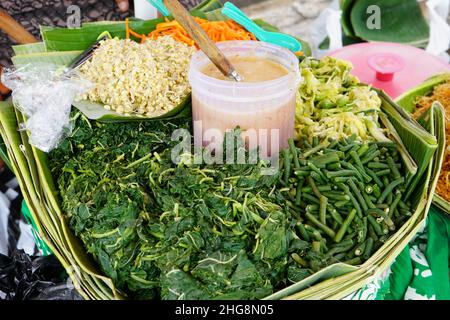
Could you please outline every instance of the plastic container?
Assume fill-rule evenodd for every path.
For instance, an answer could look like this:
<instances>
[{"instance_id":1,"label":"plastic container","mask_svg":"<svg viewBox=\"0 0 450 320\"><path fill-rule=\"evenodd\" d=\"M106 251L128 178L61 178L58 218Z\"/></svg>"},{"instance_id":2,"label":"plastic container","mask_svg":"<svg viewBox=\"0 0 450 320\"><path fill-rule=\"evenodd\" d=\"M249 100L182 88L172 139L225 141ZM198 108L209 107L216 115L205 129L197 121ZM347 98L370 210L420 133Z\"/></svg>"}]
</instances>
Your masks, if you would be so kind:
<instances>
[{"instance_id":1,"label":"plastic container","mask_svg":"<svg viewBox=\"0 0 450 320\"><path fill-rule=\"evenodd\" d=\"M202 137L195 136L195 145L209 146L211 142L222 143L224 133L239 126L249 149L259 146L270 155L276 149L281 149L288 146L288 139L294 136L294 128L296 96L301 79L298 63L298 58L288 50L278 46L262 42L250 41L228 41L219 43L218 46L227 57L238 56L261 57L278 63L283 66L290 72L286 75L275 80L260 82L239 82L220 80L205 75L202 71L211 62L202 51L198 51L192 58L189 73L189 79L192 89L192 103L194 126L194 132L202 132Z\"/></svg>"},{"instance_id":2,"label":"plastic container","mask_svg":"<svg viewBox=\"0 0 450 320\"><path fill-rule=\"evenodd\" d=\"M402 44L382 42L371 42L346 46L329 54L330 56L350 61L355 66L351 73L356 76L363 82L385 91L388 95L394 99L403 93L417 86L430 77L443 72L448 72L450 69L450 65L439 58L430 54L423 50L418 48Z\"/></svg>"}]
</instances>

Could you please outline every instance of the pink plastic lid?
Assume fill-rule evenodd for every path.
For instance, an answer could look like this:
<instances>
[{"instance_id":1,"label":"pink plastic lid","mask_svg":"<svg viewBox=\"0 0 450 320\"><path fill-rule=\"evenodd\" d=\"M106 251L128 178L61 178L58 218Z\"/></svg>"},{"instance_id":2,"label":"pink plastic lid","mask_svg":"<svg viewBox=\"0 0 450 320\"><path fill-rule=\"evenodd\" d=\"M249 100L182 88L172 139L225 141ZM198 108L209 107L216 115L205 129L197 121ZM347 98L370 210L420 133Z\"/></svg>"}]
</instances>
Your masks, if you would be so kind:
<instances>
[{"instance_id":1,"label":"pink plastic lid","mask_svg":"<svg viewBox=\"0 0 450 320\"><path fill-rule=\"evenodd\" d=\"M344 47L329 54L330 56L350 61L354 67L352 74L356 76L363 82L383 90L394 99L403 93L417 86L430 77L439 73L450 71L450 65L439 58L430 54L423 50L410 46L395 43L377 42L371 42L351 45Z\"/></svg>"}]
</instances>

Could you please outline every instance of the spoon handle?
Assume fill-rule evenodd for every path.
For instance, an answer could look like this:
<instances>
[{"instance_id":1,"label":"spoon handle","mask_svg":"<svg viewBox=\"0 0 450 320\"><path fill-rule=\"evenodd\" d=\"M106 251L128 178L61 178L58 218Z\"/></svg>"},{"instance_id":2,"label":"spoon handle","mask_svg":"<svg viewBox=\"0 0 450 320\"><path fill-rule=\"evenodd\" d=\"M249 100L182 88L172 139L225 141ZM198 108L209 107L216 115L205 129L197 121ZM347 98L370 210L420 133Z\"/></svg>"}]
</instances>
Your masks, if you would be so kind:
<instances>
[{"instance_id":1,"label":"spoon handle","mask_svg":"<svg viewBox=\"0 0 450 320\"><path fill-rule=\"evenodd\" d=\"M260 27L249 18L244 12L231 2L227 2L224 4L224 8L229 12L231 11L242 18L239 19L247 24L256 25L259 29Z\"/></svg>"},{"instance_id":2,"label":"spoon handle","mask_svg":"<svg viewBox=\"0 0 450 320\"><path fill-rule=\"evenodd\" d=\"M242 79L226 57L218 48L214 42L210 39L206 33L191 16L189 12L180 4L178 0L163 0L164 4L173 16L180 24L201 49L217 67L224 75L236 81L242 81Z\"/></svg>"},{"instance_id":3,"label":"spoon handle","mask_svg":"<svg viewBox=\"0 0 450 320\"><path fill-rule=\"evenodd\" d=\"M162 1L163 0L147 0L150 4L154 6L162 15L167 17L168 16L170 15L169 11L167 9L164 5Z\"/></svg>"},{"instance_id":4,"label":"spoon handle","mask_svg":"<svg viewBox=\"0 0 450 320\"><path fill-rule=\"evenodd\" d=\"M252 21L241 15L237 12L229 8L226 7L222 9L222 14L233 20L242 26L247 30L255 35L255 36L258 40L262 40L263 36L264 30L257 25Z\"/></svg>"}]
</instances>

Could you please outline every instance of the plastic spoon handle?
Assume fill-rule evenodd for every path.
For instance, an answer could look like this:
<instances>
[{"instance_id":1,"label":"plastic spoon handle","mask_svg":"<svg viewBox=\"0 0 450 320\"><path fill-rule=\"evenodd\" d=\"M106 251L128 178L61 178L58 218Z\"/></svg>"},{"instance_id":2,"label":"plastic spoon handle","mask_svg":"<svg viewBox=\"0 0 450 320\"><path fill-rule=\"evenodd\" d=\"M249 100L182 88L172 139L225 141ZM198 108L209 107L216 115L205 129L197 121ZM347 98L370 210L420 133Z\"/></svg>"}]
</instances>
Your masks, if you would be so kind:
<instances>
[{"instance_id":1,"label":"plastic spoon handle","mask_svg":"<svg viewBox=\"0 0 450 320\"><path fill-rule=\"evenodd\" d=\"M261 40L260 38L264 38L264 33L265 31L249 18L246 14L233 4L230 2L226 2L222 11L222 13L243 26L246 29L254 34L257 38Z\"/></svg>"},{"instance_id":2,"label":"plastic spoon handle","mask_svg":"<svg viewBox=\"0 0 450 320\"><path fill-rule=\"evenodd\" d=\"M282 33L274 32L270 32L265 30L259 26L253 21L241 10L233 4L229 2L226 2L222 10L222 14L230 18L238 23L244 27L244 28L253 33L258 40L275 44L289 49L294 52L298 52L302 49L302 45L298 40L291 36Z\"/></svg>"},{"instance_id":3,"label":"plastic spoon handle","mask_svg":"<svg viewBox=\"0 0 450 320\"><path fill-rule=\"evenodd\" d=\"M150 4L154 6L163 16L170 16L170 12L167 9L162 2L162 0L147 0Z\"/></svg>"},{"instance_id":4,"label":"plastic spoon handle","mask_svg":"<svg viewBox=\"0 0 450 320\"><path fill-rule=\"evenodd\" d=\"M242 81L242 79L230 62L211 39L210 39L206 33L192 17L188 11L182 6L178 0L165 0L163 2L173 16L208 57L224 75L236 81Z\"/></svg>"},{"instance_id":5,"label":"plastic spoon handle","mask_svg":"<svg viewBox=\"0 0 450 320\"><path fill-rule=\"evenodd\" d=\"M251 21L252 22L249 22L244 18L240 15L234 11L233 11L228 8L224 8L223 10L222 8L222 14L230 18L242 26L250 32L254 34L256 38L262 41L264 41L264 30L262 29L257 25Z\"/></svg>"},{"instance_id":6,"label":"plastic spoon handle","mask_svg":"<svg viewBox=\"0 0 450 320\"><path fill-rule=\"evenodd\" d=\"M226 8L230 10L230 11L234 11L234 12L242 17L242 19L244 19L250 24L255 24L242 10L232 3L231 2L227 2L224 4L224 8Z\"/></svg>"}]
</instances>

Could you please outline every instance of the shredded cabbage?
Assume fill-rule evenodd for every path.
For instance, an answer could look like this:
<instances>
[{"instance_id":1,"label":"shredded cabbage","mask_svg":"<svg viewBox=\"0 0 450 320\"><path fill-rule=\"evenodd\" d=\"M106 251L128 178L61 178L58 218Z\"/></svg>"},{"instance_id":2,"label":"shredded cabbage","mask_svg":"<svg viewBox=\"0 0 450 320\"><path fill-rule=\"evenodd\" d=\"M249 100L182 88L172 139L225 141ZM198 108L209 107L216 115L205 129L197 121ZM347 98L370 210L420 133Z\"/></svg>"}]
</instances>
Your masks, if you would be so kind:
<instances>
[{"instance_id":1,"label":"shredded cabbage","mask_svg":"<svg viewBox=\"0 0 450 320\"><path fill-rule=\"evenodd\" d=\"M314 137L318 137L320 141L331 139L342 139L356 134L357 140L386 140L383 131L378 125L378 112L381 106L381 101L377 94L370 86L364 85L354 76L349 73L353 67L350 62L329 57L318 60L307 58L300 63L301 72L304 80L299 89L296 112L296 140L305 137L311 142Z\"/></svg>"}]
</instances>

